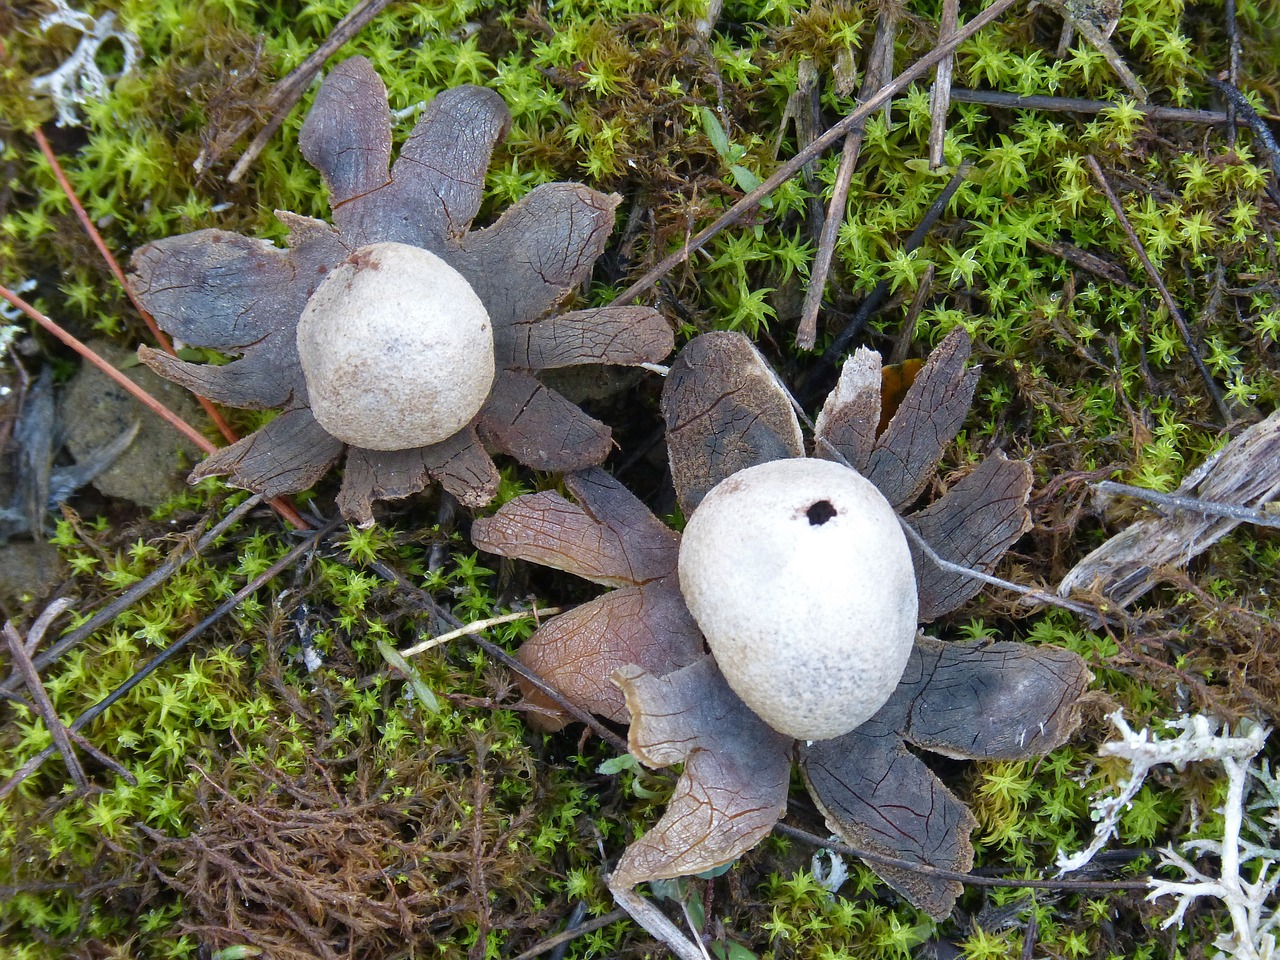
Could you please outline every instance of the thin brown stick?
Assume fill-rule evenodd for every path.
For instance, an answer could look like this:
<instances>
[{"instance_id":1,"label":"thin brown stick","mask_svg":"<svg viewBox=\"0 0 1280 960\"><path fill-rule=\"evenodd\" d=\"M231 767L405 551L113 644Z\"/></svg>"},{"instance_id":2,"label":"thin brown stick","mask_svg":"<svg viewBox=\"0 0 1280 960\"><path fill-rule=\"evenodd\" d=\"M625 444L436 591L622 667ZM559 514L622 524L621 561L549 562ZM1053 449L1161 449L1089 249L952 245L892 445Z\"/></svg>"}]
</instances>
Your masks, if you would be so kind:
<instances>
[{"instance_id":1,"label":"thin brown stick","mask_svg":"<svg viewBox=\"0 0 1280 960\"><path fill-rule=\"evenodd\" d=\"M796 336L796 345L799 349L812 350L816 342L817 322L840 228L844 222L849 189L863 140L863 130L859 126L846 135L830 199L823 222L806 292ZM862 97L870 97L883 87L892 75L894 42L896 35L897 9L887 5L878 15L876 35L868 55Z\"/></svg>"},{"instance_id":2,"label":"thin brown stick","mask_svg":"<svg viewBox=\"0 0 1280 960\"><path fill-rule=\"evenodd\" d=\"M1177 328L1206 387L1224 423L1230 425L1234 418L1210 372L1204 362L1185 317L1150 260L1136 233L1096 159L1091 155L1087 155L1086 160L1095 179L1103 191L1117 219L1151 282L1158 292Z\"/></svg>"},{"instance_id":3,"label":"thin brown stick","mask_svg":"<svg viewBox=\"0 0 1280 960\"><path fill-rule=\"evenodd\" d=\"M1119 53L1111 43L1108 36L1085 17L1072 18L1068 22L1092 45L1101 53L1122 83L1139 102L1146 102L1149 98L1144 86L1131 71ZM1065 3L1059 8L1066 19L1068 15Z\"/></svg>"},{"instance_id":4,"label":"thin brown stick","mask_svg":"<svg viewBox=\"0 0 1280 960\"><path fill-rule=\"evenodd\" d=\"M1117 285L1132 289L1135 286L1121 267L1085 250L1061 241L1053 241L1041 242L1030 238L1029 243L1036 248L1059 257L1077 267Z\"/></svg>"},{"instance_id":5,"label":"thin brown stick","mask_svg":"<svg viewBox=\"0 0 1280 960\"><path fill-rule=\"evenodd\" d=\"M877 311L883 306L890 291L889 280L881 280L864 300L840 333L836 335L822 356L822 364L810 370L810 379L814 372L834 364ZM934 200L912 232L901 245L900 252L906 254L920 247L936 223L946 211L955 193L967 177L972 165L966 161L961 163L944 188Z\"/></svg>"},{"instance_id":6,"label":"thin brown stick","mask_svg":"<svg viewBox=\"0 0 1280 960\"><path fill-rule=\"evenodd\" d=\"M1117 103L1110 101L1040 95L1019 95L1001 92L975 90L953 87L951 91L951 100L1010 109L1030 109L1054 112L1067 112L1087 114L1097 114L1117 107ZM1132 107L1152 120L1212 125L1230 123L1230 118L1226 112L1160 106L1138 103ZM1236 126L1247 125L1243 119L1236 119Z\"/></svg>"},{"instance_id":7,"label":"thin brown stick","mask_svg":"<svg viewBox=\"0 0 1280 960\"><path fill-rule=\"evenodd\" d=\"M929 263L922 276L918 287L908 309L889 358L889 364L900 364L905 361L912 342L919 317L932 294L933 285L936 273L936 264Z\"/></svg>"},{"instance_id":8,"label":"thin brown stick","mask_svg":"<svg viewBox=\"0 0 1280 960\"><path fill-rule=\"evenodd\" d=\"M678 250L665 257L630 286L614 301L619 304L629 303L648 290L669 272L705 246L707 242L726 227L737 222L757 207L760 201L797 173L811 159L819 155L862 123L866 118L889 102L901 89L921 76L956 49L958 45L998 18L1020 0L996 0L989 7L958 31L954 36L917 60L866 102L828 129L807 147L785 162L758 186L749 192L710 225L691 238Z\"/></svg>"},{"instance_id":9,"label":"thin brown stick","mask_svg":"<svg viewBox=\"0 0 1280 960\"><path fill-rule=\"evenodd\" d=\"M1038 936L1038 924L1037 913L1034 909L1029 911L1023 939L1023 945L1021 955L1021 960L1033 960Z\"/></svg>"},{"instance_id":10,"label":"thin brown stick","mask_svg":"<svg viewBox=\"0 0 1280 960\"><path fill-rule=\"evenodd\" d=\"M45 629L52 620L53 616L42 616L43 625L39 622L30 629L28 643L20 636L10 620L4 624L3 631L15 668L21 675L33 702L35 711L43 720L58 753L62 755L69 775L78 790L83 791L89 787L89 781L75 754L66 726L62 722L30 659L30 646L37 644ZM56 616L71 606L71 601L65 598L54 601L44 613Z\"/></svg>"},{"instance_id":11,"label":"thin brown stick","mask_svg":"<svg viewBox=\"0 0 1280 960\"><path fill-rule=\"evenodd\" d=\"M134 775L118 762L100 750L82 734L67 727L66 731L73 743L90 756L103 767L108 769L131 786L137 786L137 780Z\"/></svg>"},{"instance_id":12,"label":"thin brown stick","mask_svg":"<svg viewBox=\"0 0 1280 960\"><path fill-rule=\"evenodd\" d=\"M953 52L938 63L931 100L931 126L929 140L929 169L936 169L944 164L944 146L951 95L951 86L955 59ZM958 0L944 0L940 15L939 42L947 40L958 29Z\"/></svg>"},{"instance_id":13,"label":"thin brown stick","mask_svg":"<svg viewBox=\"0 0 1280 960\"><path fill-rule=\"evenodd\" d=\"M193 427L75 337L6 287L0 285L0 296L25 314L63 343L94 365L146 407L162 419L208 455L219 448Z\"/></svg>"},{"instance_id":14,"label":"thin brown stick","mask_svg":"<svg viewBox=\"0 0 1280 960\"><path fill-rule=\"evenodd\" d=\"M1025 888L1072 891L1104 891L1147 890L1151 885L1146 881L1077 881L1053 879L989 877L945 869L856 847L834 840L830 840L783 823L779 823L773 828L774 832L819 848L854 857L876 864L902 869L942 880L955 881L972 886L1003 888Z\"/></svg>"},{"instance_id":15,"label":"thin brown stick","mask_svg":"<svg viewBox=\"0 0 1280 960\"><path fill-rule=\"evenodd\" d=\"M57 182L70 203L83 229L95 246L161 349L171 355L176 355L170 340L140 301L119 264L79 200L51 146L40 128L36 128L31 134L50 166ZM238 438L221 413L208 399L197 395L197 400L229 443L235 442Z\"/></svg>"},{"instance_id":16,"label":"thin brown stick","mask_svg":"<svg viewBox=\"0 0 1280 960\"><path fill-rule=\"evenodd\" d=\"M575 939L579 936L596 931L628 917L627 911L620 909L615 909L609 913L577 925L543 941L536 946L516 956L512 960L531 960Z\"/></svg>"},{"instance_id":17,"label":"thin brown stick","mask_svg":"<svg viewBox=\"0 0 1280 960\"><path fill-rule=\"evenodd\" d=\"M215 137L212 144L198 155L194 165L197 173L202 174L264 115L268 117L266 124L237 162L228 177L229 182L238 182L322 68L326 60L368 24L389 5L390 0L361 0L334 28L330 35L292 71L277 83L263 96L253 112Z\"/></svg>"},{"instance_id":18,"label":"thin brown stick","mask_svg":"<svg viewBox=\"0 0 1280 960\"><path fill-rule=\"evenodd\" d=\"M100 701L81 713L68 727L72 730L78 731L100 716L145 679L179 653L221 619L231 613L242 602L316 546L341 524L341 517L336 517L317 530L310 532L304 540L243 587L206 617L171 644ZM33 773L43 762L51 757L55 751L51 746L29 759L0 787L1 800Z\"/></svg>"},{"instance_id":19,"label":"thin brown stick","mask_svg":"<svg viewBox=\"0 0 1280 960\"><path fill-rule=\"evenodd\" d=\"M43 131L37 127L32 131L32 135L49 165L59 186L71 205L82 228L91 240L113 275L139 314L157 343L167 353L174 354L170 340L136 296L121 267L81 203Z\"/></svg>"}]
</instances>

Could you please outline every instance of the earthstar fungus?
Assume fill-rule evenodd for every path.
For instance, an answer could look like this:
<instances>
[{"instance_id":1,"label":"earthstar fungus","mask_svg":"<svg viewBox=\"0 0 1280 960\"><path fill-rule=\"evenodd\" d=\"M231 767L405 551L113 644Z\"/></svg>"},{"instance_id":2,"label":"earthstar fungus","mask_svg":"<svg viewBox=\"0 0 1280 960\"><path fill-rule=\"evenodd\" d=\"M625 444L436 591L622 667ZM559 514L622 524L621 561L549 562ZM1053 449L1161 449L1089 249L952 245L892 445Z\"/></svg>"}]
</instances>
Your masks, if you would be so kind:
<instances>
[{"instance_id":1,"label":"earthstar fungus","mask_svg":"<svg viewBox=\"0 0 1280 960\"><path fill-rule=\"evenodd\" d=\"M286 248L225 231L203 230L146 245L133 256L134 286L163 329L188 344L238 356L225 366L190 364L144 347L139 357L160 374L218 403L253 409L282 408L275 420L196 466L191 479L227 474L232 483L272 497L310 487L347 453L338 506L347 518L371 524L373 500L411 496L433 479L468 506L490 501L500 479L485 444L539 470L571 471L602 462L611 447L611 431L536 379L539 370L582 364L637 364L662 360L674 345L669 325L652 308L619 306L556 313L554 308L588 277L610 234L618 199L570 182L538 186L485 229L473 230L492 149L509 127L510 115L497 93L471 85L445 90L427 104L393 165L391 119L385 88L366 58L354 57L335 66L325 79L300 133L301 149L329 185L333 224L280 211L276 215L289 230Z\"/></svg>"},{"instance_id":2,"label":"earthstar fungus","mask_svg":"<svg viewBox=\"0 0 1280 960\"><path fill-rule=\"evenodd\" d=\"M520 659L579 706L617 722L629 721L629 749L649 767L685 766L661 821L627 848L609 882L623 903L637 883L697 873L730 862L762 840L785 812L792 761L799 760L807 786L832 831L857 848L963 873L972 867L972 813L907 746L958 759L1012 759L1039 756L1064 742L1079 724L1078 698L1092 678L1079 657L1066 650L1007 642L945 643L918 633L896 687L871 718L838 737L804 742L773 729L733 693L679 591L680 538L603 470L595 468L565 477L574 502L551 491L517 498L473 526L473 541L484 550L551 566L615 588L542 626L519 650ZM940 558L987 573L1028 526L1030 472L1026 464L993 453L931 504L911 510L933 478L945 447L958 432L977 384L964 331L955 331L935 350L881 431L881 358L865 348L852 355L816 423L815 456L857 468ZM680 503L692 526L709 491L740 471L805 454L801 431L785 391L745 337L717 332L694 339L673 363L663 397L671 469ZM979 591L980 582L940 568L912 544L919 618L928 621L954 610ZM958 883L873 862L869 866L916 906L939 918L949 912L961 888Z\"/></svg>"},{"instance_id":3,"label":"earthstar fungus","mask_svg":"<svg viewBox=\"0 0 1280 960\"><path fill-rule=\"evenodd\" d=\"M889 699L904 669L917 632L917 594L911 552L892 507L870 482L840 463L804 457L768 461L736 472L716 485L699 504L681 535L678 566L681 593L725 679L736 695L773 729L800 740L821 740L845 734L868 719Z\"/></svg>"}]
</instances>

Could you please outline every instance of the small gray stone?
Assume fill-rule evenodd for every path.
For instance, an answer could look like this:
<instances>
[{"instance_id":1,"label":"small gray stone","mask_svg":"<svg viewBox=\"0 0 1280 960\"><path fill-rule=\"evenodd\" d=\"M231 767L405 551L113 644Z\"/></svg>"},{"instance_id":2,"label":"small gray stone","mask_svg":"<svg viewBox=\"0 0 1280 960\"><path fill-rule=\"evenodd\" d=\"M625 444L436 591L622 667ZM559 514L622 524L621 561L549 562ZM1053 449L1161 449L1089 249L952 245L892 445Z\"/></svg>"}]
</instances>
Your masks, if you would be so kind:
<instances>
[{"instance_id":1,"label":"small gray stone","mask_svg":"<svg viewBox=\"0 0 1280 960\"><path fill-rule=\"evenodd\" d=\"M12 542L0 548L0 604L10 616L13 610L25 607L30 601L43 599L66 572L56 548L43 540L23 540Z\"/></svg>"},{"instance_id":2,"label":"small gray stone","mask_svg":"<svg viewBox=\"0 0 1280 960\"><path fill-rule=\"evenodd\" d=\"M93 365L85 362L66 387L60 402L59 421L68 451L80 462L108 444L138 420L142 424L137 436L128 449L92 482L103 495L125 499L147 508L156 507L181 491L184 484L184 469L178 453L183 452L188 465L201 456L192 444ZM88 345L188 422L200 422L203 415L199 404L187 391L159 377L136 362L133 352L100 339Z\"/></svg>"}]
</instances>

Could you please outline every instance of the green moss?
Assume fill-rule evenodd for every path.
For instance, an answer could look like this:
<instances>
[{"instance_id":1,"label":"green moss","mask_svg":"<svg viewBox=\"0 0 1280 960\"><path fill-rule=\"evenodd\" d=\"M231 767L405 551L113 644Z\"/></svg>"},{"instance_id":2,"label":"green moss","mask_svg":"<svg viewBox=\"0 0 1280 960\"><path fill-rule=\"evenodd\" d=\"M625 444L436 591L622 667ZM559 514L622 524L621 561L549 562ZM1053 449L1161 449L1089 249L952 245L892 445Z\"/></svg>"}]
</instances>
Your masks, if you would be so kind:
<instances>
[{"instance_id":1,"label":"green moss","mask_svg":"<svg viewBox=\"0 0 1280 960\"><path fill-rule=\"evenodd\" d=\"M376 642L404 646L441 627L370 570L374 560L394 567L464 620L499 613L507 581L455 531L431 529L431 504L407 506L389 527L347 532L307 565L280 577L85 731L138 781L95 770L91 795L64 797L64 770L55 758L0 804L0 885L26 887L0 902L0 930L19 956L62 956L72 940L145 956L191 956L201 939L183 930L200 905L138 864L177 872L201 830L221 828L205 770L238 801L314 795L318 764L344 801L376 793L440 828L440 850L475 826L493 845L498 907L529 926L499 934L465 911L437 941L442 954L517 952L560 924L577 899L598 915L612 908L599 879L607 859L652 822L672 781L634 770L597 774L604 750L527 732L507 678L464 641L413 664L444 708L425 712L386 669ZM1220 424L1172 320L1153 293L1085 158L1098 158L1142 244L1193 327L1206 365L1236 410L1269 411L1279 400L1280 305L1269 242L1280 226L1264 193L1269 170L1249 131L1145 121L1103 58L1079 38L1061 61L1054 56L1059 17L1046 7L1015 13L959 46L956 82L979 89L1116 100L1098 116L952 104L941 172L927 169L928 90L919 83L869 120L841 226L818 340L829 345L866 293L886 282L891 303L873 319L866 341L887 352L930 266L935 273L912 337L915 356L958 325L971 331L984 367L977 403L950 463L962 467L994 444L1031 460L1038 486L1093 470L1166 491L1221 445ZM402 142L417 104L454 83L479 82L503 91L514 122L489 171L482 221L544 182L572 177L621 194L619 245L582 300L607 303L650 263L679 247L797 147L787 108L806 60L817 68L827 123L855 106L830 83L830 71L869 49L879 5L732 1L707 39L695 30L700 3L574 2L536 9L514 4L395 5L339 52L369 56L386 82ZM349 6L329 0L197 3L125 0L109 4L143 42L143 67L53 139L76 189L115 250L207 226L281 240L275 208L326 217L325 190L296 147L309 91L238 186L224 180L243 142L199 176L192 165L216 132L251 114L254 96L301 61ZM1265 625L1274 605L1253 588L1280 565L1275 539L1243 529L1221 542L1190 576L1149 600L1158 636L1115 636L1056 611L1026 615L987 597L938 630L947 636L1007 636L1073 648L1090 662L1099 701L1141 720L1169 712L1191 678L1197 707L1241 710L1276 691ZM22 132L52 117L25 85L65 57L72 39L40 36L33 16L0 7L0 283L38 277L35 303L81 334L94 329L134 344L143 330L82 236L45 162ZM959 919L934 927L859 868L841 897L827 898L783 844L768 844L713 885L734 936L760 957L901 957L938 931L973 957L1020 957L1018 928ZM773 195L772 202L664 279L658 301L684 337L712 328L747 331L789 379L814 363L788 348L816 245L810 211L830 198L839 158L829 154ZM276 526L246 522L45 674L60 715L73 718L290 548ZM1123 770L1093 761L1101 707L1076 741L1037 764L984 763L952 786L976 810L979 864L1037 872L1089 836L1088 798L1113 787ZM1114 39L1157 103L1202 108L1215 102L1202 78L1227 62L1221 5L1127 0ZM1178 949L1142 939L1137 903L1121 895L1036 902L994 891L989 900L1016 919L1036 911L1040 950L1058 958L1120 953L1097 933L1104 915L1132 956L1171 957ZM87 611L149 574L172 548L157 528L117 535L106 525L66 519L54 534ZM1048 583L1113 530L1081 518L1082 484L1040 502L1017 578ZM1120 844L1146 848L1175 839L1182 808L1215 809L1216 784L1187 778L1150 784L1121 823ZM1237 0L1246 93L1261 109L1276 109L1280 27L1272 3ZM16 710L0 734L1 776L50 743L43 723ZM243 498L205 480L153 516L182 529L209 506L223 512ZM899 66L930 48L939 2L909 2L895 41ZM570 956L638 954L646 940L624 923L575 941ZM910 254L904 242L960 163L973 165L937 228ZM1065 243L1109 260L1132 284L1092 274L1049 250ZM506 467L498 502L549 481ZM521 621L490 633L513 648L532 628ZM232 411L237 427L253 428L271 414ZM447 864L429 876L444 886L464 868Z\"/></svg>"}]
</instances>

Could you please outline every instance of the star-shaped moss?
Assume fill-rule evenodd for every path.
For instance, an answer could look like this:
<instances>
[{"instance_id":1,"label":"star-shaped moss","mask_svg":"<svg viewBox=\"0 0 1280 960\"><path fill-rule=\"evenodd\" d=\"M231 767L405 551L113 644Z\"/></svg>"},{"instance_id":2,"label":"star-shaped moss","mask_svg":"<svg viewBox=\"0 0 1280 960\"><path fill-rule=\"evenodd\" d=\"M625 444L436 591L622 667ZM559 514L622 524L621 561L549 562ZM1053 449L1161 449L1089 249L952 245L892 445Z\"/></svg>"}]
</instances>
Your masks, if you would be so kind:
<instances>
[{"instance_id":1,"label":"star-shaped moss","mask_svg":"<svg viewBox=\"0 0 1280 960\"><path fill-rule=\"evenodd\" d=\"M484 443L536 469L567 472L601 462L611 448L611 431L536 379L539 370L588 363L636 364L661 360L672 348L671 330L656 310L623 306L555 313L555 306L588 277L610 234L618 199L570 182L540 185L486 229L472 230L493 145L509 128L509 113L497 93L470 85L447 90L430 102L392 165L391 119L384 86L367 60L355 56L327 75L301 132L301 150L329 184L333 224L278 211L289 232L286 249L226 231L204 230L150 244L135 253L133 283L160 325L181 342L239 355L225 366L190 364L143 347L139 356L157 372L216 402L252 409L282 408L267 426L201 462L191 476L228 475L233 483L273 497L315 484L346 451L345 473L338 503L344 516L371 523L373 500L409 496L433 478L467 505L485 504L497 490L498 474ZM366 303L370 273L389 261L435 264L438 260L484 306L474 324L489 371L476 374L478 410L451 411L465 424L448 435L390 450L387 435L418 435L411 409L403 422L377 423L377 449L337 437L308 393L323 389L368 421L369 397L394 407L401 394L434 377L443 401L450 401L451 353L435 354L435 333L386 331L378 317L417 316L421 275L374 318ZM309 365L299 351L299 320L326 311L326 332L310 341L321 357ZM453 334L453 292L435 309L444 334ZM372 358L357 376L345 353L356 346ZM317 388L318 369L335 356L340 370Z\"/></svg>"},{"instance_id":2,"label":"star-shaped moss","mask_svg":"<svg viewBox=\"0 0 1280 960\"><path fill-rule=\"evenodd\" d=\"M705 870L733 860L756 844L784 814L793 759L799 759L810 792L835 832L855 846L923 864L966 872L972 866L972 814L907 745L955 758L1010 759L1037 756L1063 743L1079 723L1077 700L1091 678L1081 659L1068 651L1010 643L944 643L920 634L895 692L873 718L842 737L800 744L765 725L729 688L684 602L676 573L680 539L603 470L594 469L565 478L576 503L549 491L515 499L473 527L473 540L481 549L548 565L616 588L546 624L520 649L519 658L583 709L629 725L629 748L647 766L685 765L673 797L659 823L627 849L609 882L616 889ZM750 343L738 334L708 334L689 343L671 368L663 398L672 473L682 508L691 516L708 491L740 470L780 458L804 456L802 434L788 397ZM815 452L856 465L900 512L912 507L932 479L945 446L953 439L971 402L977 372L966 369L969 341L957 331L935 351L882 431L880 358L866 349L852 356L816 424ZM996 453L932 503L903 516L939 557L987 573L1028 526L1029 468ZM980 583L937 566L913 547L921 619L933 619L955 609L978 591ZM873 863L872 868L918 907L937 917L950 911L960 884Z\"/></svg>"}]
</instances>

